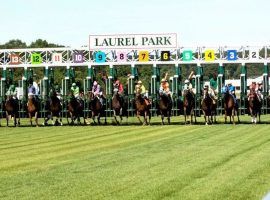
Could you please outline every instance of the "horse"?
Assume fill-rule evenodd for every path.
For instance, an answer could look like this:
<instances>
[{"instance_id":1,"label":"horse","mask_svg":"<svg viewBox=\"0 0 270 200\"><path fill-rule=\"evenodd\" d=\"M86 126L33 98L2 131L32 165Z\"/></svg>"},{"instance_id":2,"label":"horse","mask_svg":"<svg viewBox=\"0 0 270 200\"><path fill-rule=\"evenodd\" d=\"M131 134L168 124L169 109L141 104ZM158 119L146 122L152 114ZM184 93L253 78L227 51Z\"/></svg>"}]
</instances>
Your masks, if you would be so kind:
<instances>
[{"instance_id":1,"label":"horse","mask_svg":"<svg viewBox=\"0 0 270 200\"><path fill-rule=\"evenodd\" d=\"M150 105L151 104L147 105L144 98L141 94L137 93L135 99L135 103L134 101L135 105L136 115L139 121L142 125L150 125L151 116L150 109ZM140 116L143 116L144 117L144 121L142 122L140 118ZM149 120L148 122L147 118L148 116Z\"/></svg>"},{"instance_id":2,"label":"horse","mask_svg":"<svg viewBox=\"0 0 270 200\"><path fill-rule=\"evenodd\" d=\"M105 111L101 102L97 95L93 95L95 94L91 91L88 92L89 105L91 112L91 119L93 120L94 124L96 124L95 117L97 117L98 123L100 126L100 120L101 114L105 114L104 111L105 113ZM107 124L106 114L105 116L105 124Z\"/></svg>"},{"instance_id":3,"label":"horse","mask_svg":"<svg viewBox=\"0 0 270 200\"><path fill-rule=\"evenodd\" d=\"M201 104L201 108L204 115L205 123L205 125L208 125L210 122L212 125L213 121L213 114L215 118L215 122L216 121L216 117L215 113L216 109L216 104L214 104L213 100L210 96L209 92L206 90L204 90L204 93L203 98Z\"/></svg>"},{"instance_id":4,"label":"horse","mask_svg":"<svg viewBox=\"0 0 270 200\"><path fill-rule=\"evenodd\" d=\"M251 91L249 95L248 106L251 117L251 122L256 124L257 122L257 114L259 118L259 124L260 122L261 106L262 106L261 102L260 102L258 97L255 91L251 90Z\"/></svg>"},{"instance_id":5,"label":"horse","mask_svg":"<svg viewBox=\"0 0 270 200\"><path fill-rule=\"evenodd\" d=\"M62 120L61 113L62 107L60 99L57 96L57 94L55 90L51 92L50 99L46 103L45 109L48 110L47 116L44 122L44 125L48 125L48 120L51 119L53 123L53 125L61 125L62 127ZM53 122L53 117L55 116L56 118L55 122ZM58 122L58 118L60 119L60 123Z\"/></svg>"},{"instance_id":6,"label":"horse","mask_svg":"<svg viewBox=\"0 0 270 200\"><path fill-rule=\"evenodd\" d=\"M38 114L39 110L38 101L34 96L35 95L30 95L28 96L27 109L29 118L31 126L33 126L32 122L32 118L35 117L36 127L40 126L38 124Z\"/></svg>"},{"instance_id":7,"label":"horse","mask_svg":"<svg viewBox=\"0 0 270 200\"><path fill-rule=\"evenodd\" d=\"M69 99L67 107L67 109L71 119L71 123L69 122L68 115L67 116L67 120L68 124L74 125L74 121L77 120L77 123L80 124L81 124L80 119L80 117L83 117L84 121L84 124L86 124L85 117L84 118L83 108L84 106L82 101L77 100L72 92L69 95Z\"/></svg>"},{"instance_id":8,"label":"horse","mask_svg":"<svg viewBox=\"0 0 270 200\"><path fill-rule=\"evenodd\" d=\"M164 122L164 116L166 116L168 121L168 124L170 124L170 120L172 108L172 103L170 98L171 98L170 96L163 93L162 94L161 92L159 101L158 106L158 108L161 115L162 125L166 124Z\"/></svg>"},{"instance_id":9,"label":"horse","mask_svg":"<svg viewBox=\"0 0 270 200\"><path fill-rule=\"evenodd\" d=\"M230 124L231 122L231 118L233 119L233 124L235 124L235 122L234 117L236 113L238 118L238 124L240 121L239 116L238 107L235 102L234 99L234 97L230 94L228 90L226 90L226 92L224 94L224 105L225 119L225 123L227 123L227 116L229 116L230 118Z\"/></svg>"},{"instance_id":10,"label":"horse","mask_svg":"<svg viewBox=\"0 0 270 200\"><path fill-rule=\"evenodd\" d=\"M185 124L187 124L187 119L190 115L191 121L190 119L190 124L194 123L193 122L193 116L194 114L195 122L196 124L196 115L194 113L195 101L195 97L193 93L189 90L184 90L183 99L184 114L185 120Z\"/></svg>"},{"instance_id":11,"label":"horse","mask_svg":"<svg viewBox=\"0 0 270 200\"><path fill-rule=\"evenodd\" d=\"M118 89L114 89L114 94L112 98L112 107L114 118L117 124L120 124L118 120L117 121L117 116L119 116L120 120L121 123L123 118L124 113L126 110L126 108L124 100L120 95L118 92Z\"/></svg>"},{"instance_id":12,"label":"horse","mask_svg":"<svg viewBox=\"0 0 270 200\"><path fill-rule=\"evenodd\" d=\"M19 104L17 100L13 98L13 96L12 95L8 95L5 103L6 118L7 128L9 125L9 119L13 117L14 121L14 127L17 127L15 126L20 125L19 110ZM17 118L19 118L18 121L17 123Z\"/></svg>"}]
</instances>

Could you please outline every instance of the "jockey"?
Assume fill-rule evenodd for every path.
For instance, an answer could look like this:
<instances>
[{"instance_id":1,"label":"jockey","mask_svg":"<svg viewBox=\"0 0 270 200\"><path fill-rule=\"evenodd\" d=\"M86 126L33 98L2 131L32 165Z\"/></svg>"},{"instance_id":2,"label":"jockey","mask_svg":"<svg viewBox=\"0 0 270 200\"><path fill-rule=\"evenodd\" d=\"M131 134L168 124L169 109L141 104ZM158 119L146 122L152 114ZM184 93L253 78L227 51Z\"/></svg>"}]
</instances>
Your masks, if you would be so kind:
<instances>
[{"instance_id":1,"label":"jockey","mask_svg":"<svg viewBox=\"0 0 270 200\"><path fill-rule=\"evenodd\" d=\"M252 94L256 94L256 82L252 82L249 87L249 91L247 95L248 99L248 101L251 95Z\"/></svg>"},{"instance_id":2,"label":"jockey","mask_svg":"<svg viewBox=\"0 0 270 200\"><path fill-rule=\"evenodd\" d=\"M37 95L38 95L36 88L33 84L33 82L34 81L30 80L28 90L28 97L32 96L37 99Z\"/></svg>"},{"instance_id":3,"label":"jockey","mask_svg":"<svg viewBox=\"0 0 270 200\"><path fill-rule=\"evenodd\" d=\"M103 95L100 84L99 85L97 81L95 81L93 82L92 91L93 95L99 99L102 105L104 105L103 98L104 98Z\"/></svg>"},{"instance_id":4,"label":"jockey","mask_svg":"<svg viewBox=\"0 0 270 200\"><path fill-rule=\"evenodd\" d=\"M196 76L194 71L191 71L191 72L188 78L190 85L191 83L191 88L190 88L195 95L195 90L196 92L195 87L195 82Z\"/></svg>"},{"instance_id":5,"label":"jockey","mask_svg":"<svg viewBox=\"0 0 270 200\"><path fill-rule=\"evenodd\" d=\"M80 99L80 95L79 88L76 84L77 83L72 83L72 86L70 90L74 96L75 98L79 100Z\"/></svg>"},{"instance_id":6,"label":"jockey","mask_svg":"<svg viewBox=\"0 0 270 200\"><path fill-rule=\"evenodd\" d=\"M213 100L214 105L215 104L218 98L217 97L217 85L216 76L214 73L210 79L210 86L209 90L210 96Z\"/></svg>"},{"instance_id":7,"label":"jockey","mask_svg":"<svg viewBox=\"0 0 270 200\"><path fill-rule=\"evenodd\" d=\"M135 87L135 93L138 94L142 95L143 99L144 98L146 105L149 105L150 103L146 94L146 91L145 86L141 83L143 82L139 80L137 83L137 85Z\"/></svg>"},{"instance_id":8,"label":"jockey","mask_svg":"<svg viewBox=\"0 0 270 200\"><path fill-rule=\"evenodd\" d=\"M170 90L168 81L166 80L167 76L167 74L166 72L165 78L162 79L161 82L159 90L160 95L164 94L168 96L170 101L172 101L171 92Z\"/></svg>"},{"instance_id":9,"label":"jockey","mask_svg":"<svg viewBox=\"0 0 270 200\"><path fill-rule=\"evenodd\" d=\"M58 84L56 84L54 88L55 91L58 99L61 100L62 98L61 90Z\"/></svg>"},{"instance_id":10,"label":"jockey","mask_svg":"<svg viewBox=\"0 0 270 200\"><path fill-rule=\"evenodd\" d=\"M228 87L227 85L229 93L233 96L234 100L234 103L237 104L236 94L235 93L235 87L231 84L233 83L228 83Z\"/></svg>"},{"instance_id":11,"label":"jockey","mask_svg":"<svg viewBox=\"0 0 270 200\"><path fill-rule=\"evenodd\" d=\"M262 81L259 81L257 84L256 92L259 100L260 102L263 98L263 88Z\"/></svg>"},{"instance_id":12,"label":"jockey","mask_svg":"<svg viewBox=\"0 0 270 200\"><path fill-rule=\"evenodd\" d=\"M120 95L122 95L124 91L123 86L119 80L116 80L113 85L115 91L116 89Z\"/></svg>"},{"instance_id":13,"label":"jockey","mask_svg":"<svg viewBox=\"0 0 270 200\"><path fill-rule=\"evenodd\" d=\"M14 84L11 84L9 87L8 91L6 93L7 96L12 96L13 99L17 100L17 92L16 88Z\"/></svg>"},{"instance_id":14,"label":"jockey","mask_svg":"<svg viewBox=\"0 0 270 200\"><path fill-rule=\"evenodd\" d=\"M193 93L193 89L192 85L188 79L187 78L184 82L184 90L183 88L184 92L186 90L188 90Z\"/></svg>"}]
</instances>

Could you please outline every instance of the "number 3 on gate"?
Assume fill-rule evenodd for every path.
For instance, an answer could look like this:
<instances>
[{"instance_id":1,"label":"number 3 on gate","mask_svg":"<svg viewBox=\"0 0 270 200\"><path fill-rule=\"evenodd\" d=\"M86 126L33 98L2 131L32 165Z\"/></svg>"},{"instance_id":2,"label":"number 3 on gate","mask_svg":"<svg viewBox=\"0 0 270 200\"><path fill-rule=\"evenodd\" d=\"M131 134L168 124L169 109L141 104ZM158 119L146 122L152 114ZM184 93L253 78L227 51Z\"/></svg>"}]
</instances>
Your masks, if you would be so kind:
<instances>
[{"instance_id":1,"label":"number 3 on gate","mask_svg":"<svg viewBox=\"0 0 270 200\"><path fill-rule=\"evenodd\" d=\"M205 61L214 61L215 59L215 51L213 50L206 50L205 53Z\"/></svg>"}]
</instances>

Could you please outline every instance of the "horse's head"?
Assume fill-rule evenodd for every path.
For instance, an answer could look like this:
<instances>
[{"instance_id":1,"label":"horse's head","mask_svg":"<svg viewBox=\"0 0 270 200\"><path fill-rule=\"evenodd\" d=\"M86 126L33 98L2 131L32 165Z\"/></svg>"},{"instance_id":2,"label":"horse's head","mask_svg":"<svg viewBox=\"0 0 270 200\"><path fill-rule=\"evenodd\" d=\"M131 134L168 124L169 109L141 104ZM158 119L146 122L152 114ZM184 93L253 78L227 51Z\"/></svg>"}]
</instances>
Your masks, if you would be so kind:
<instances>
[{"instance_id":1,"label":"horse's head","mask_svg":"<svg viewBox=\"0 0 270 200\"><path fill-rule=\"evenodd\" d=\"M116 95L117 95L119 91L118 88L114 88L113 92L115 96Z\"/></svg>"},{"instance_id":2,"label":"horse's head","mask_svg":"<svg viewBox=\"0 0 270 200\"><path fill-rule=\"evenodd\" d=\"M89 100L93 100L94 98L94 94L90 89L87 93L87 97Z\"/></svg>"}]
</instances>

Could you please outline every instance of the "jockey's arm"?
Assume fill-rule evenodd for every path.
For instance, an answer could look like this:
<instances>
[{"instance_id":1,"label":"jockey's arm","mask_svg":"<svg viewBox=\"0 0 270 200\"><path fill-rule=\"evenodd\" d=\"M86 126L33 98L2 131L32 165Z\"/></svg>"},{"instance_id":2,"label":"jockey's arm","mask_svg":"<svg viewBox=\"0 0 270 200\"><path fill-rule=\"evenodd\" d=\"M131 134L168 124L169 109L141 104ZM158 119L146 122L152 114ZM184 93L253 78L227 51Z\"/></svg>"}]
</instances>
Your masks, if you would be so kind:
<instances>
[{"instance_id":1,"label":"jockey's arm","mask_svg":"<svg viewBox=\"0 0 270 200\"><path fill-rule=\"evenodd\" d=\"M146 90L144 86L142 85L141 89L141 93L144 94L146 93Z\"/></svg>"}]
</instances>

